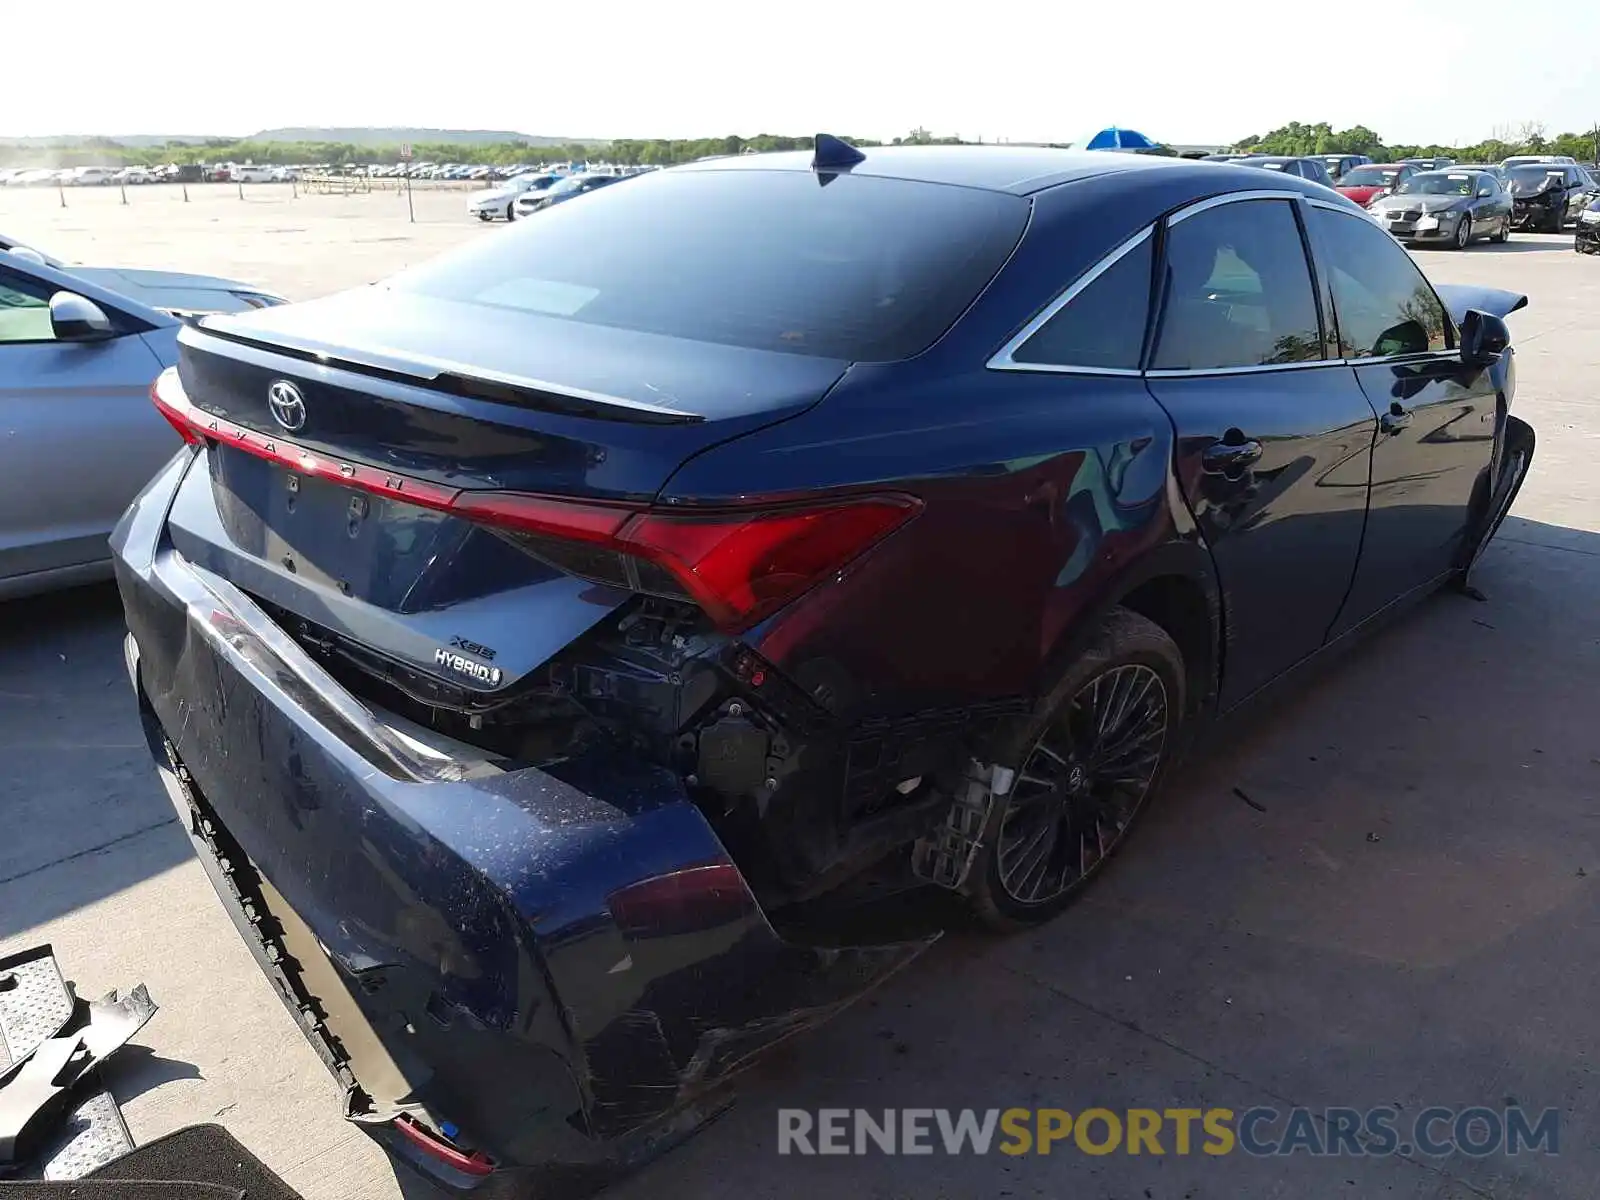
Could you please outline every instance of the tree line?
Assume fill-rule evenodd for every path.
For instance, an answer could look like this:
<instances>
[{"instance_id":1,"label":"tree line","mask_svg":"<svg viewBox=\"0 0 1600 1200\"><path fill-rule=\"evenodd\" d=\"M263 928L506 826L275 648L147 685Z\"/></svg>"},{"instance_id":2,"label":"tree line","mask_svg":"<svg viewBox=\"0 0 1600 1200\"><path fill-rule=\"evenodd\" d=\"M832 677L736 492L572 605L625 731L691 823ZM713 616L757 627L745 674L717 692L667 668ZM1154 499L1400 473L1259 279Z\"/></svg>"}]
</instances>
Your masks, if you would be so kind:
<instances>
[{"instance_id":1,"label":"tree line","mask_svg":"<svg viewBox=\"0 0 1600 1200\"><path fill-rule=\"evenodd\" d=\"M307 164L391 163L399 161L402 146L313 141L270 142L213 138L202 142L173 142L145 147L128 146L106 138L87 138L53 143L0 143L0 166L50 165L60 167L87 165L117 166L233 162L280 165ZM413 143L412 160L487 165L596 160L631 165L667 166L713 155L811 149L812 137L759 134L752 137L733 135L695 139L620 139L604 142L545 145L518 140L492 143ZM892 144L960 144L960 137L937 137L919 128L905 136L892 139ZM882 141L846 137L858 146L879 146Z\"/></svg>"},{"instance_id":2,"label":"tree line","mask_svg":"<svg viewBox=\"0 0 1600 1200\"><path fill-rule=\"evenodd\" d=\"M1583 133L1564 133L1551 137L1542 123L1529 121L1518 125L1497 127L1488 139L1469 145L1453 146L1442 144L1387 144L1372 130L1360 124L1344 130L1333 130L1327 121L1308 125L1295 121L1262 135L1254 135L1238 140L1233 149L1283 155L1365 154L1377 161L1392 161L1403 158L1445 156L1460 162L1495 163L1515 154L1544 154L1567 155L1584 162L1600 161L1600 126Z\"/></svg>"},{"instance_id":3,"label":"tree line","mask_svg":"<svg viewBox=\"0 0 1600 1200\"><path fill-rule=\"evenodd\" d=\"M347 164L398 161L401 147L318 141L275 142L223 139L134 147L106 138L87 138L40 144L0 143L0 166L159 165L169 163ZM1489 139L1469 146L1386 144L1376 132L1362 125L1335 131L1327 121L1310 124L1293 122L1265 133L1240 139L1233 148L1285 155L1364 154L1381 161L1405 157L1445 155L1463 162L1495 162L1518 153L1568 154L1581 161L1600 161L1600 126L1591 132L1548 135L1545 126L1534 121L1495 129ZM489 143L417 143L412 146L414 160L499 165L520 163L601 160L627 165L668 166L709 156L812 148L812 137L760 134L750 137L731 135L693 139L635 139L544 145L518 140ZM919 127L887 144L968 144L958 135L935 135ZM847 136L847 140L864 147L884 145L883 141ZM1173 154L1163 146L1155 153Z\"/></svg>"}]
</instances>

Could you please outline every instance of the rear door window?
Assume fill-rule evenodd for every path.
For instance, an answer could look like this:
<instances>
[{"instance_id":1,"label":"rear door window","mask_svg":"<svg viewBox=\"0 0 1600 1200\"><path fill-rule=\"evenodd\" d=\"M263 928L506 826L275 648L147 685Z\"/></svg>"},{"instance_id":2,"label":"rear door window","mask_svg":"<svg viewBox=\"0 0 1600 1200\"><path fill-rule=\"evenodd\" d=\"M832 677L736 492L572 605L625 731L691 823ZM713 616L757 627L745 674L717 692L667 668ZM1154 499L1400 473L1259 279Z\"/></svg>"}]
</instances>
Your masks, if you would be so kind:
<instances>
[{"instance_id":1,"label":"rear door window","mask_svg":"<svg viewBox=\"0 0 1600 1200\"><path fill-rule=\"evenodd\" d=\"M650 172L550 209L495 238L485 238L394 278L386 286L454 301L680 338L853 361L904 359L925 349L956 320L1003 264L1025 229L1029 201L1008 193L869 176L745 168Z\"/></svg>"},{"instance_id":2,"label":"rear door window","mask_svg":"<svg viewBox=\"0 0 1600 1200\"><path fill-rule=\"evenodd\" d=\"M1133 370L1139 368L1148 317L1154 239L1147 236L1071 294L1071 299L1038 330L1011 354L1017 364Z\"/></svg>"},{"instance_id":3,"label":"rear door window","mask_svg":"<svg viewBox=\"0 0 1600 1200\"><path fill-rule=\"evenodd\" d=\"M1320 321L1309 267L1292 203L1284 200L1248 200L1229 203L1201 211L1172 225L1168 233L1163 317L1152 367L1167 370L1207 370L1275 365L1322 358Z\"/></svg>"}]
</instances>

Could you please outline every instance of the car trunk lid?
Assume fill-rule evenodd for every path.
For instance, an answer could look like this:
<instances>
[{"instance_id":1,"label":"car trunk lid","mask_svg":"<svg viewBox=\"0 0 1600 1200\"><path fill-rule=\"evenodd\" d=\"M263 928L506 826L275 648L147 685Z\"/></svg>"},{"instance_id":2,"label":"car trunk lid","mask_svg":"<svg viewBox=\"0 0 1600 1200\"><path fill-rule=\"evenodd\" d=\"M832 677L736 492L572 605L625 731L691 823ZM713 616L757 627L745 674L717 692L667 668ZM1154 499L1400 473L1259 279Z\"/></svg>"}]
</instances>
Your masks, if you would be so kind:
<instances>
[{"instance_id":1,"label":"car trunk lid","mask_svg":"<svg viewBox=\"0 0 1600 1200\"><path fill-rule=\"evenodd\" d=\"M624 570L622 555L594 543L600 532L641 511L679 465L701 449L801 411L822 396L845 367L830 360L692 343L595 327L567 329L524 315L493 338L476 326L469 337L443 332L457 315L439 302L403 297L346 328L350 345L318 335L341 306L262 312L274 321L211 322L183 331L179 369L158 382L155 401L188 438L206 443L205 461L189 472L169 515L169 532L178 551L263 602L297 635L319 640L349 663L424 702L464 710L495 704L528 674L650 583L644 559ZM372 347L385 321L392 341L417 348L404 354ZM269 391L290 386L294 401L275 417ZM496 362L493 371L460 367L460 360ZM512 347L492 359L491 345Z\"/></svg>"}]
</instances>

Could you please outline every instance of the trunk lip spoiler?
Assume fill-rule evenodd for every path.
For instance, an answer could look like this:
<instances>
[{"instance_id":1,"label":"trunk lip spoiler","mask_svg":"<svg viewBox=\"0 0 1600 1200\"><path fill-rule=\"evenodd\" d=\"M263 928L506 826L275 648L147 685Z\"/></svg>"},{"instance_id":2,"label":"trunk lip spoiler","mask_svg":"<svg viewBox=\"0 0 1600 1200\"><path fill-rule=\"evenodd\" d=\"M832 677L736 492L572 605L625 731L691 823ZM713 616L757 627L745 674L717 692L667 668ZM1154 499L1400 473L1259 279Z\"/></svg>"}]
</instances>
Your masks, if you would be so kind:
<instances>
[{"instance_id":1,"label":"trunk lip spoiler","mask_svg":"<svg viewBox=\"0 0 1600 1200\"><path fill-rule=\"evenodd\" d=\"M701 414L533 378L405 352L386 347L355 348L286 337L263 338L219 325L213 315L185 324L178 337L181 345L204 349L203 337L278 355L317 366L423 388L443 394L490 401L540 411L626 423L657 425L702 424L708 419Z\"/></svg>"}]
</instances>

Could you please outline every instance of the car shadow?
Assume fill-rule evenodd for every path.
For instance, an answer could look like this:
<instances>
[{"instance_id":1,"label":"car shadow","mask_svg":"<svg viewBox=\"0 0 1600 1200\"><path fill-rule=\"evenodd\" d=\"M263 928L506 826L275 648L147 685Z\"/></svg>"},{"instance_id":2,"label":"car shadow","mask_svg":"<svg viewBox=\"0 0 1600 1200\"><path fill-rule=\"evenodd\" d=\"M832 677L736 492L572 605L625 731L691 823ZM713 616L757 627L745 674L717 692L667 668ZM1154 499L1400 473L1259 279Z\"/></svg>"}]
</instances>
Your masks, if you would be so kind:
<instances>
[{"instance_id":1,"label":"car shadow","mask_svg":"<svg viewBox=\"0 0 1600 1200\"><path fill-rule=\"evenodd\" d=\"M1562 252L1572 253L1573 249L1573 233L1536 235L1514 232L1510 240L1504 243L1484 242L1475 242L1469 251L1474 253L1486 251L1493 254ZM1529 240L1537 235L1541 240Z\"/></svg>"},{"instance_id":2,"label":"car shadow","mask_svg":"<svg viewBox=\"0 0 1600 1200\"><path fill-rule=\"evenodd\" d=\"M152 768L124 667L122 611L114 588L103 584L0 604L0 747L10 767L0 778L0 939L7 938L115 893L187 860L190 853Z\"/></svg>"},{"instance_id":3,"label":"car shadow","mask_svg":"<svg viewBox=\"0 0 1600 1200\"><path fill-rule=\"evenodd\" d=\"M1077 904L1049 924L1008 938L959 931L826 1027L789 1043L753 1070L732 1113L619 1191L617 1196L806 1197L825 1187L839 1194L1137 1194L1330 1195L1352 1184L1363 1194L1413 1191L1408 1165L1395 1160L1082 1156L787 1157L775 1172L777 1109L1057 1106L1061 1109L1270 1104L1389 1106L1413 1114L1432 1104L1553 1104L1588 1087L1600 980L1572 967L1600 955L1590 875L1600 874L1593 738L1600 700L1591 683L1600 664L1600 534L1511 517L1473 576L1486 601L1441 592L1394 619L1242 727L1222 732L1176 771L1129 844ZM1442 1168L1472 1191L1505 1189L1520 1195L1589 1195L1600 1151L1456 1159Z\"/></svg>"}]
</instances>

